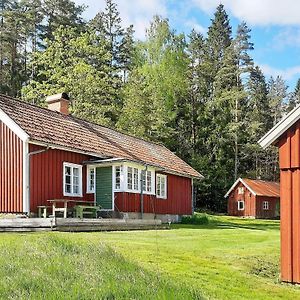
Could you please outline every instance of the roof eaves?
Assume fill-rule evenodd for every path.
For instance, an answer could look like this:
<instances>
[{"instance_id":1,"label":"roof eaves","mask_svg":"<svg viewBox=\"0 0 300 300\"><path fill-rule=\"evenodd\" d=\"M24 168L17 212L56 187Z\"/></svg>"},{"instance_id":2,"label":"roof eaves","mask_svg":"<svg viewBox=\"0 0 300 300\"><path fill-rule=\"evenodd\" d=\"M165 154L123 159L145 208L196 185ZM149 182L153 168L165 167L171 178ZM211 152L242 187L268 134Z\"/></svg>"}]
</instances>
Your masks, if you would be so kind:
<instances>
[{"instance_id":1,"label":"roof eaves","mask_svg":"<svg viewBox=\"0 0 300 300\"><path fill-rule=\"evenodd\" d=\"M225 195L224 198L227 198L229 195L234 189L239 182L240 182L254 195L256 195L256 193L253 189L252 190L249 186L242 178L238 178L231 187Z\"/></svg>"},{"instance_id":2,"label":"roof eaves","mask_svg":"<svg viewBox=\"0 0 300 300\"><path fill-rule=\"evenodd\" d=\"M20 126L5 112L0 108L0 120L7 126L23 141L28 141L29 137L29 136L25 130Z\"/></svg>"},{"instance_id":3,"label":"roof eaves","mask_svg":"<svg viewBox=\"0 0 300 300\"><path fill-rule=\"evenodd\" d=\"M289 113L282 119L270 130L258 141L261 147L265 149L272 144L288 129L297 122L300 118L300 105L298 105Z\"/></svg>"}]
</instances>

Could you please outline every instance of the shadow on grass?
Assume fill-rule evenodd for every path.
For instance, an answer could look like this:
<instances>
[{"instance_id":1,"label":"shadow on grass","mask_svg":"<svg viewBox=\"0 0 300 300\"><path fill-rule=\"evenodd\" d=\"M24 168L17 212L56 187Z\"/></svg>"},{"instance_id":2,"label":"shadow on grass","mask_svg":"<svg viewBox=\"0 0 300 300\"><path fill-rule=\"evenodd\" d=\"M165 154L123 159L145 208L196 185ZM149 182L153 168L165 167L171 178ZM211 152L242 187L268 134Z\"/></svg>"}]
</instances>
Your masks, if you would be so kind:
<instances>
[{"instance_id":1,"label":"shadow on grass","mask_svg":"<svg viewBox=\"0 0 300 300\"><path fill-rule=\"evenodd\" d=\"M210 218L208 224L199 225L193 224L175 224L171 225L172 230L173 229L178 229L182 228L189 229L239 229L258 230L262 231L273 230L279 230L280 226L280 225L279 221L268 220L264 221L260 220L250 220L242 219L238 220L235 222L227 219L221 220L221 218L215 219L211 219Z\"/></svg>"}]
</instances>

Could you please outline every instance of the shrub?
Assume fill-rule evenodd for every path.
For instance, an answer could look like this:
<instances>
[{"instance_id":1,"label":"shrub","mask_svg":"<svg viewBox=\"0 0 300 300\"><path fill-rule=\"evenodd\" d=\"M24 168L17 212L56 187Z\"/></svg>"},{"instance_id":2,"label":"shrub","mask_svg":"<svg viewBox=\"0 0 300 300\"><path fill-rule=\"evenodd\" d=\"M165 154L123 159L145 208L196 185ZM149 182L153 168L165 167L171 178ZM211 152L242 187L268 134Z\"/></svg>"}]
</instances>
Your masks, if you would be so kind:
<instances>
[{"instance_id":1,"label":"shrub","mask_svg":"<svg viewBox=\"0 0 300 300\"><path fill-rule=\"evenodd\" d=\"M208 216L205 214L195 214L192 216L183 216L181 222L182 224L186 224L203 225L207 225L209 222Z\"/></svg>"}]
</instances>

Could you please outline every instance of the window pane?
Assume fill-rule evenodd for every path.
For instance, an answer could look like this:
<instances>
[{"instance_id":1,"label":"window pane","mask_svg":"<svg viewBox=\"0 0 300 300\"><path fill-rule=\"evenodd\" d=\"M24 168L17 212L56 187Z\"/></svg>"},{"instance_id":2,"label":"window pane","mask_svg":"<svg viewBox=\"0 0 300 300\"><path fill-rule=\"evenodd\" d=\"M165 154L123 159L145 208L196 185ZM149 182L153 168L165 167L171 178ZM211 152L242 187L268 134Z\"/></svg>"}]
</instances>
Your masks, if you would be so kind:
<instances>
[{"instance_id":1,"label":"window pane","mask_svg":"<svg viewBox=\"0 0 300 300\"><path fill-rule=\"evenodd\" d=\"M79 176L79 168L75 167L73 167L73 176Z\"/></svg>"},{"instance_id":2,"label":"window pane","mask_svg":"<svg viewBox=\"0 0 300 300\"><path fill-rule=\"evenodd\" d=\"M65 192L67 193L71 193L71 185L70 184L66 184L65 187Z\"/></svg>"},{"instance_id":3,"label":"window pane","mask_svg":"<svg viewBox=\"0 0 300 300\"><path fill-rule=\"evenodd\" d=\"M132 167L128 167L127 170L127 186L129 190L132 190L132 180L133 182L132 178L133 174L132 171Z\"/></svg>"},{"instance_id":4,"label":"window pane","mask_svg":"<svg viewBox=\"0 0 300 300\"><path fill-rule=\"evenodd\" d=\"M165 181L165 177L161 177L161 196L164 197L165 197L166 193L165 191L166 191Z\"/></svg>"},{"instance_id":5,"label":"window pane","mask_svg":"<svg viewBox=\"0 0 300 300\"><path fill-rule=\"evenodd\" d=\"M138 169L136 168L134 168L134 190L138 190L139 189L138 184Z\"/></svg>"},{"instance_id":6,"label":"window pane","mask_svg":"<svg viewBox=\"0 0 300 300\"><path fill-rule=\"evenodd\" d=\"M142 171L141 173L142 185L143 191L146 191L146 176L145 171Z\"/></svg>"},{"instance_id":7,"label":"window pane","mask_svg":"<svg viewBox=\"0 0 300 300\"><path fill-rule=\"evenodd\" d=\"M120 166L116 166L115 169L115 189L120 189L120 185L121 181L120 179L121 177L121 170Z\"/></svg>"},{"instance_id":8,"label":"window pane","mask_svg":"<svg viewBox=\"0 0 300 300\"><path fill-rule=\"evenodd\" d=\"M79 186L78 185L74 185L73 188L73 193L75 194L79 194Z\"/></svg>"},{"instance_id":9,"label":"window pane","mask_svg":"<svg viewBox=\"0 0 300 300\"><path fill-rule=\"evenodd\" d=\"M88 183L89 187L88 185L88 191L92 191L90 192L94 191L95 183L95 169L91 168L93 169L89 169L89 173L88 177L89 175L88 179L89 177Z\"/></svg>"},{"instance_id":10,"label":"window pane","mask_svg":"<svg viewBox=\"0 0 300 300\"><path fill-rule=\"evenodd\" d=\"M157 196L161 196L161 177L159 176L157 176Z\"/></svg>"},{"instance_id":11,"label":"window pane","mask_svg":"<svg viewBox=\"0 0 300 300\"><path fill-rule=\"evenodd\" d=\"M67 166L65 166L65 175L67 175L71 176L71 168Z\"/></svg>"},{"instance_id":12,"label":"window pane","mask_svg":"<svg viewBox=\"0 0 300 300\"><path fill-rule=\"evenodd\" d=\"M147 171L147 191L150 192L151 192L151 172L149 171Z\"/></svg>"}]
</instances>

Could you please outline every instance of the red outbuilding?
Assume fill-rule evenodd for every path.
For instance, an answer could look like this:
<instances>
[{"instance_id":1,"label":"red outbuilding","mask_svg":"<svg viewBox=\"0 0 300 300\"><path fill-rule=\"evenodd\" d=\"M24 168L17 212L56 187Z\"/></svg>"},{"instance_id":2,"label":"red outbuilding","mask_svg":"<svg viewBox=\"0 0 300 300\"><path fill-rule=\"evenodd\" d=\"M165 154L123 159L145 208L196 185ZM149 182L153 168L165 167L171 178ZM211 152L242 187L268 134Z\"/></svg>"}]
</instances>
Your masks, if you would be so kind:
<instances>
[{"instance_id":1,"label":"red outbuilding","mask_svg":"<svg viewBox=\"0 0 300 300\"><path fill-rule=\"evenodd\" d=\"M270 219L275 218L279 216L279 183L260 180L245 179L239 178L232 186L226 194L225 197L228 198L228 215L234 216L247 217Z\"/></svg>"},{"instance_id":2,"label":"red outbuilding","mask_svg":"<svg viewBox=\"0 0 300 300\"><path fill-rule=\"evenodd\" d=\"M265 135L259 142L262 147L266 148L271 145L276 145L279 149L280 184L280 199L281 203L280 208L281 224L280 222L281 234L281 279L287 282L300 283L300 106L298 106L288 114Z\"/></svg>"},{"instance_id":3,"label":"red outbuilding","mask_svg":"<svg viewBox=\"0 0 300 300\"><path fill-rule=\"evenodd\" d=\"M67 94L63 93L46 98L48 109L37 106L5 96L0 97L0 213L37 213L38 206L50 205L46 200L53 199L72 199L90 201L101 207L103 211L127 213L129 218L148 217L176 221L183 215L190 215L193 211L193 179L199 179L203 176L161 144L149 142L75 117L69 114L69 99Z\"/></svg>"}]
</instances>

